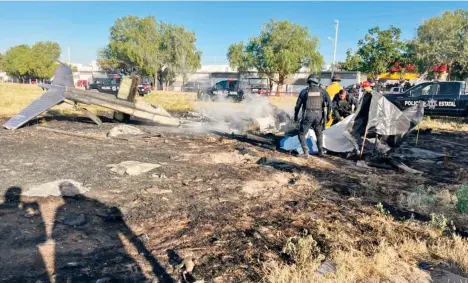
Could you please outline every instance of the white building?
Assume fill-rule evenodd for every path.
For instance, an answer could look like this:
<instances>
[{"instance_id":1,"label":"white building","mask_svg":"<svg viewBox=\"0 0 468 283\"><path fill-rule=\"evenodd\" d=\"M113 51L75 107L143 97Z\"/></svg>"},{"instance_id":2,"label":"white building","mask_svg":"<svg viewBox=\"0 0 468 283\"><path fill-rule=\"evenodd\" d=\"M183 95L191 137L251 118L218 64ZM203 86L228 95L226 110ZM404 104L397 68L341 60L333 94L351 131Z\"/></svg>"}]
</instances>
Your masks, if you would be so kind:
<instances>
[{"instance_id":1,"label":"white building","mask_svg":"<svg viewBox=\"0 0 468 283\"><path fill-rule=\"evenodd\" d=\"M106 77L106 75L100 68L96 60L93 60L90 65L86 65L74 63L71 63L71 65L77 68L77 71L73 73L74 77L74 81L76 85L78 80L92 81L95 78L100 77L98 78Z\"/></svg>"},{"instance_id":2,"label":"white building","mask_svg":"<svg viewBox=\"0 0 468 283\"><path fill-rule=\"evenodd\" d=\"M10 78L9 77L6 73L7 72L0 71L0 83L9 81Z\"/></svg>"}]
</instances>

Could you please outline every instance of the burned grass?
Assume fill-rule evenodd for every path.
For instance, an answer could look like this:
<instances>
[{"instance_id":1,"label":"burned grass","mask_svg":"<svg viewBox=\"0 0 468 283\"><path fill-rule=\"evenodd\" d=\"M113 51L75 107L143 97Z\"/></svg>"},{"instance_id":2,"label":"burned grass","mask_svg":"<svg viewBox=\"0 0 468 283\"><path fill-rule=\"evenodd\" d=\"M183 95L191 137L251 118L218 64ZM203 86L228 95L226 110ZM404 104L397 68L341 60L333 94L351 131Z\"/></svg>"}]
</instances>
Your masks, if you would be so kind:
<instances>
[{"instance_id":1,"label":"burned grass","mask_svg":"<svg viewBox=\"0 0 468 283\"><path fill-rule=\"evenodd\" d=\"M418 147L440 151L442 146L452 155L444 160L427 161L411 160L408 165L423 171L424 175L412 175L391 170L357 167L355 163L335 156L305 160L231 135L197 134L135 124L157 134L148 139L131 141L115 140L98 141L71 137L53 133L47 135L30 125L15 131L1 130L0 140L2 144L0 174L2 192L16 186L26 191L30 186L60 179L74 179L92 190L86 194L87 201L69 209L75 214L83 213L91 224L73 228L58 226L54 229L64 238L53 237L54 223L63 220L57 212L65 204L62 198L24 198L25 203L37 202L47 234L40 249L48 274L64 273L70 266L54 266L56 243L74 242L79 248L66 246L59 258L61 263L80 262L75 258L84 259L89 281L117 274L122 278L136 274L135 280L149 281L167 273L174 281L181 279L182 270L177 265L185 258L192 256L195 264L192 276L212 282L399 282L438 282L433 272L437 270L467 276L467 244L464 238L452 235L452 221L457 233L464 234L468 217L458 211L456 196L468 178L464 173L468 160L464 153L465 135L454 132L420 132ZM101 128L83 121L48 118L45 126L70 131L103 134L116 124L105 121ZM118 163L126 160L157 163L163 166L141 176L121 176L109 171L105 165ZM102 222L102 214L114 205L123 212L123 223L116 225L134 241L109 233L114 225ZM15 256L26 254L35 246L30 243L13 251L9 247L12 239L6 238L0 249L0 254L12 255L12 264L26 268L28 263ZM2 206L0 220L12 227L20 222ZM315 270L325 262L336 270L321 276ZM19 210L17 217L23 220L28 211ZM97 243L105 243L109 249L99 249ZM434 271L421 268L427 265L434 266ZM415 134L406 143L415 144ZM26 279L21 271L15 279ZM67 255L67 249L75 252ZM122 262L129 263L123 269Z\"/></svg>"}]
</instances>

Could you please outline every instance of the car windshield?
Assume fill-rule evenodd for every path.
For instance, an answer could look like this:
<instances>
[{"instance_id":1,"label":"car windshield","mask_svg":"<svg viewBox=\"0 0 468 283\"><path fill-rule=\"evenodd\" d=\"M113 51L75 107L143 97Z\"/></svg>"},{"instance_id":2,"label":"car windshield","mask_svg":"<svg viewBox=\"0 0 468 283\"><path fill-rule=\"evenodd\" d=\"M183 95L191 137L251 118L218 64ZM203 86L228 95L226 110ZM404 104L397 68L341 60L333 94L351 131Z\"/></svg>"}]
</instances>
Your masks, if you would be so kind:
<instances>
[{"instance_id":1,"label":"car windshield","mask_svg":"<svg viewBox=\"0 0 468 283\"><path fill-rule=\"evenodd\" d=\"M412 96L415 97L419 96L432 95L434 94L435 84L431 83L425 83L421 84L409 89L407 92L408 93Z\"/></svg>"}]
</instances>

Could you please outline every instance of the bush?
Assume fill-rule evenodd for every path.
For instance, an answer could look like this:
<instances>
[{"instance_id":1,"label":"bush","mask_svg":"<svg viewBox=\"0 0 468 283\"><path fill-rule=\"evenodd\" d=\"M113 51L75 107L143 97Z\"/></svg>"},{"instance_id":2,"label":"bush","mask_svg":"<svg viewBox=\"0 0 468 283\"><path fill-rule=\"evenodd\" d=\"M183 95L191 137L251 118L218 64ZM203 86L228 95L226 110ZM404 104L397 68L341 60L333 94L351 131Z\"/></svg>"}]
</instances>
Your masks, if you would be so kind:
<instances>
[{"instance_id":1,"label":"bush","mask_svg":"<svg viewBox=\"0 0 468 283\"><path fill-rule=\"evenodd\" d=\"M463 184L459 190L457 192L457 202L456 207L459 212L463 214L464 213L468 212L468 186L467 184Z\"/></svg>"}]
</instances>

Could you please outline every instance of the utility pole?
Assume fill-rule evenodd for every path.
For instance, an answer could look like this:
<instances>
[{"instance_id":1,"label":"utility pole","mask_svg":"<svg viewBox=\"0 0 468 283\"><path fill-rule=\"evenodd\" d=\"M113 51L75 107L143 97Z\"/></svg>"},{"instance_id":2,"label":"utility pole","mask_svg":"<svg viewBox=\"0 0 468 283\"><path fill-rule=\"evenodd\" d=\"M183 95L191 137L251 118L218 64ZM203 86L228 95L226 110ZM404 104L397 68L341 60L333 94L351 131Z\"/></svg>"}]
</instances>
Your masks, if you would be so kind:
<instances>
[{"instance_id":1,"label":"utility pole","mask_svg":"<svg viewBox=\"0 0 468 283\"><path fill-rule=\"evenodd\" d=\"M71 64L70 53L70 47L68 47L68 64Z\"/></svg>"},{"instance_id":2,"label":"utility pole","mask_svg":"<svg viewBox=\"0 0 468 283\"><path fill-rule=\"evenodd\" d=\"M335 67L336 53L337 45L338 35L338 31L339 21L337 20L335 20L335 38L333 42L334 44L334 52L333 56L332 71L332 76L333 78Z\"/></svg>"}]
</instances>

